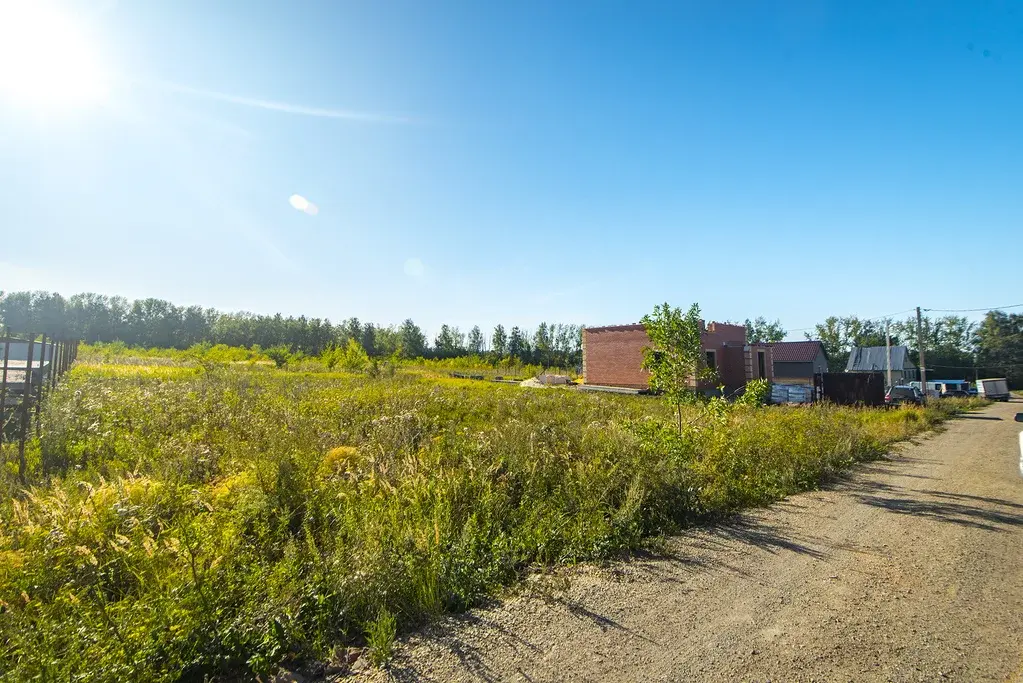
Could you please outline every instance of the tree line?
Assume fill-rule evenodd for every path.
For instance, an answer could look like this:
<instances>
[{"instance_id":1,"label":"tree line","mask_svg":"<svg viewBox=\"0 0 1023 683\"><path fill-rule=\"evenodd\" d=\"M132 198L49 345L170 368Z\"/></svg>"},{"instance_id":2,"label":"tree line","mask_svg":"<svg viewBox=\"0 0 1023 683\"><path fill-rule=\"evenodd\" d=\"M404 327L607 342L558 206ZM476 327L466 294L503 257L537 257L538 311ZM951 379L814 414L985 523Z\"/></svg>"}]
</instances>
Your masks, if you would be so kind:
<instances>
[{"instance_id":1,"label":"tree line","mask_svg":"<svg viewBox=\"0 0 1023 683\"><path fill-rule=\"evenodd\" d=\"M510 359L552 367L575 367L581 363L581 325L542 323L534 330L499 325L486 333L477 325L466 332L445 323L432 340L410 318L396 326L383 326L350 318L335 325L328 319L244 313L227 313L197 306L181 307L155 297L130 301L123 297L84 293L65 298L55 292L22 292L0 293L0 324L13 332L32 332L83 340L90 343L120 341L130 346L184 348L203 343L266 348L284 347L290 352L318 355L331 348L343 348L354 339L370 357L436 358L443 359L473 355L492 360ZM1023 315L991 310L978 324L962 316L923 317L922 326L927 364L933 377L971 379L976 374L1007 376L1014 386L1023 386ZM920 365L915 317L890 321L831 315L804 336L822 342L832 371L842 371L854 346L884 346L886 324L892 345L907 345L912 362ZM748 342L775 343L788 336L780 322L759 317L745 321Z\"/></svg>"},{"instance_id":2,"label":"tree line","mask_svg":"<svg viewBox=\"0 0 1023 683\"><path fill-rule=\"evenodd\" d=\"M186 349L197 344L219 344L266 349L284 347L290 352L318 356L329 349L346 347L354 339L370 357L436 358L441 359L473 355L495 361L507 359L553 367L576 367L581 361L581 325L542 322L535 330L498 325L487 334L478 325L463 333L458 327L444 324L432 342L415 322L409 318L397 326L382 326L353 317L335 325L328 319L275 315L259 315L245 312L229 313L198 306L177 306L166 300L151 298L130 301L123 297L84 293L65 298L58 293L20 291L0 294L0 325L14 333L32 333L83 340L89 343L119 341L130 346Z\"/></svg>"}]
</instances>

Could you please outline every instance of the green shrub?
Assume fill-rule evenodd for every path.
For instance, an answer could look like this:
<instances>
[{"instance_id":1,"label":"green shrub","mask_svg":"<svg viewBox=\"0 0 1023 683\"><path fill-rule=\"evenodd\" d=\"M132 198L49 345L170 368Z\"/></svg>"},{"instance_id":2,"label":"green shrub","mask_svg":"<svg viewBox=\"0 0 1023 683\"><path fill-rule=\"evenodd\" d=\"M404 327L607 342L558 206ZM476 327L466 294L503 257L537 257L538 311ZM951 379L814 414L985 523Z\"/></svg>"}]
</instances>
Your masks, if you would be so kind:
<instances>
[{"instance_id":1,"label":"green shrub","mask_svg":"<svg viewBox=\"0 0 1023 683\"><path fill-rule=\"evenodd\" d=\"M366 639L369 647L371 660L375 666L380 666L391 658L396 634L396 621L394 615L385 608L381 608L376 618L368 626Z\"/></svg>"},{"instance_id":2,"label":"green shrub","mask_svg":"<svg viewBox=\"0 0 1023 683\"><path fill-rule=\"evenodd\" d=\"M771 395L771 383L765 379L756 379L747 383L743 392L736 400L736 404L747 406L761 406L766 405Z\"/></svg>"},{"instance_id":3,"label":"green shrub","mask_svg":"<svg viewBox=\"0 0 1023 683\"><path fill-rule=\"evenodd\" d=\"M274 362L275 365L278 369L283 367L295 358L288 348L282 345L269 348L264 351L264 355Z\"/></svg>"}]
</instances>

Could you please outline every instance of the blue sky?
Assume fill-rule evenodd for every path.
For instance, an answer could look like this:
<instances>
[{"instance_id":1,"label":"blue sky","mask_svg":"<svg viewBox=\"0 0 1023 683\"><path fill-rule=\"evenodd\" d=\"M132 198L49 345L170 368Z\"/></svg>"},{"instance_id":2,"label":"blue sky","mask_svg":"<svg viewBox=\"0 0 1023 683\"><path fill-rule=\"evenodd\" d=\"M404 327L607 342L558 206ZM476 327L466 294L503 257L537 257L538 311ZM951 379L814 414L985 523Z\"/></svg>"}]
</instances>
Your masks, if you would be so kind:
<instances>
[{"instance_id":1,"label":"blue sky","mask_svg":"<svg viewBox=\"0 0 1023 683\"><path fill-rule=\"evenodd\" d=\"M432 332L442 323L533 326L541 320L601 324L633 322L659 302L700 303L707 319L780 318L789 329L809 326L830 314L881 315L913 307L966 308L1018 303L1023 166L1023 6L1009 2L514 2L146 2L82 1L57 6L96 51L109 79L109 95L86 106L44 107L0 95L0 289L34 288L157 297L227 309L397 323L409 316ZM295 210L287 199L297 192L319 206L315 217ZM14 248L31 232L38 246Z\"/></svg>"}]
</instances>

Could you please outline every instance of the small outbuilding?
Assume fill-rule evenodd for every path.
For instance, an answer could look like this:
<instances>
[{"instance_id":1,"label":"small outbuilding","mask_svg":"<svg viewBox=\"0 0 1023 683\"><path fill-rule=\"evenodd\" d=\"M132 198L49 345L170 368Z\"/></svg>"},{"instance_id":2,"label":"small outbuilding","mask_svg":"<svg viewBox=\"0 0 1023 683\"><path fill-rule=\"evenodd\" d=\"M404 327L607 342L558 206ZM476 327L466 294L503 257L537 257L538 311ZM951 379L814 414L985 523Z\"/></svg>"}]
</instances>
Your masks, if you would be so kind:
<instances>
[{"instance_id":1,"label":"small outbuilding","mask_svg":"<svg viewBox=\"0 0 1023 683\"><path fill-rule=\"evenodd\" d=\"M851 351L846 367L845 372L877 372L886 373L888 368L888 354L885 346L874 346L870 347L856 347ZM910 360L908 347L901 345L894 345L890 347L891 357L891 369L892 381L894 385L904 384L918 379L918 367Z\"/></svg>"},{"instance_id":2,"label":"small outbuilding","mask_svg":"<svg viewBox=\"0 0 1023 683\"><path fill-rule=\"evenodd\" d=\"M774 382L779 384L802 385L813 385L815 376L829 371L827 356L821 341L803 341L774 343L771 347L773 356Z\"/></svg>"}]
</instances>

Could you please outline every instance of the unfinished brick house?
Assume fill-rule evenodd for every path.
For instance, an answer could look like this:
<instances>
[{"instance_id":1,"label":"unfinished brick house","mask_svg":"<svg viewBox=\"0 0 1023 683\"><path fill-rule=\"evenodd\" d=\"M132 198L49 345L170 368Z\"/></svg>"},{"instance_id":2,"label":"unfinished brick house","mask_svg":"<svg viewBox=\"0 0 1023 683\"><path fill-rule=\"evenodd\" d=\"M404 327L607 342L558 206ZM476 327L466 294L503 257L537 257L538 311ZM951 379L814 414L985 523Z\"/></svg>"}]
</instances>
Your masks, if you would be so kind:
<instances>
[{"instance_id":1,"label":"unfinished brick house","mask_svg":"<svg viewBox=\"0 0 1023 683\"><path fill-rule=\"evenodd\" d=\"M583 332L583 372L585 384L643 389L648 387L649 373L642 369L643 349L652 345L643 324L585 328ZM727 395L739 391L749 380L761 378L773 380L773 361L770 345L747 345L745 326L712 322L707 326L701 321L701 340L707 365L718 373L717 382L701 382L697 388L701 391L713 392L719 384L724 386Z\"/></svg>"}]
</instances>

